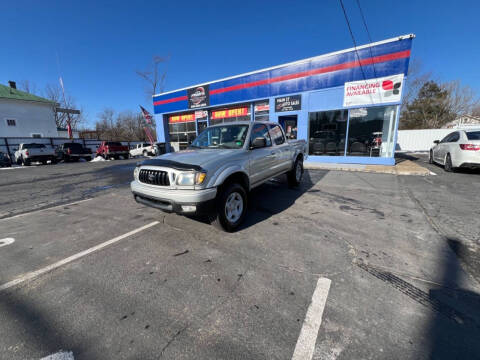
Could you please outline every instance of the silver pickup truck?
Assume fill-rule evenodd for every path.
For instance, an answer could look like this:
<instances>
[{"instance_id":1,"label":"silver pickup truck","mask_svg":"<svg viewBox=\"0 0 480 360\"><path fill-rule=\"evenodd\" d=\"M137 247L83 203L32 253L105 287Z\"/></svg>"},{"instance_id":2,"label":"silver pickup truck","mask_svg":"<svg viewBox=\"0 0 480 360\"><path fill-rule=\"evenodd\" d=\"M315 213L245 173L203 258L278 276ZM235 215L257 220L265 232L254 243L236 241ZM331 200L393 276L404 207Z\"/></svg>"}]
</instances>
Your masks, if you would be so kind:
<instances>
[{"instance_id":1,"label":"silver pickup truck","mask_svg":"<svg viewBox=\"0 0 480 360\"><path fill-rule=\"evenodd\" d=\"M130 183L135 200L139 203L166 211L189 215L205 213L210 214L214 224L226 231L234 231L243 222L247 209L247 193L252 189L278 175L287 174L289 186L298 186L303 176L303 162L306 156L306 142L302 140L287 140L282 128L277 123L257 122L234 122L208 127L196 138L187 150L167 154L139 163L134 171L134 180Z\"/></svg>"}]
</instances>

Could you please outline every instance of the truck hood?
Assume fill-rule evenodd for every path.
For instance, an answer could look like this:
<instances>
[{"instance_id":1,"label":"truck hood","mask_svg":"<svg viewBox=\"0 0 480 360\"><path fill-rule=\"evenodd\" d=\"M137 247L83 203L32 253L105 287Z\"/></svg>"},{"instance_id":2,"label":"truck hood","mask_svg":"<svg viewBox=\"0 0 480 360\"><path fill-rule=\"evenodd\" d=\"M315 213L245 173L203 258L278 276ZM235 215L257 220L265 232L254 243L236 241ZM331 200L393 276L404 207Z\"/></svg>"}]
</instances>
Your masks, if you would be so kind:
<instances>
[{"instance_id":1,"label":"truck hood","mask_svg":"<svg viewBox=\"0 0 480 360\"><path fill-rule=\"evenodd\" d=\"M195 170L199 170L204 167L208 167L207 164L218 161L221 157L222 161L223 161L240 154L243 151L240 149L191 149L172 153L168 153L149 160L144 161L142 165L164 166L176 168L182 170L186 170L190 169Z\"/></svg>"}]
</instances>

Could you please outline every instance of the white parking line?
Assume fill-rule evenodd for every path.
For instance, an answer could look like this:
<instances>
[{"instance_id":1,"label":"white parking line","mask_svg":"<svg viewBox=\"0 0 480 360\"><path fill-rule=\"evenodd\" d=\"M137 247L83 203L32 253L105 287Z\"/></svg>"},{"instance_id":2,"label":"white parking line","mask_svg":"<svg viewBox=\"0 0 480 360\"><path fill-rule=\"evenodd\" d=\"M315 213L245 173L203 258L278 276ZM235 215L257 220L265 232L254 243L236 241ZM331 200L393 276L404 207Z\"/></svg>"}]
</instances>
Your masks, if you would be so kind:
<instances>
[{"instance_id":1,"label":"white parking line","mask_svg":"<svg viewBox=\"0 0 480 360\"><path fill-rule=\"evenodd\" d=\"M14 238L2 238L4 239L0 239L0 247L6 246L11 244L16 241L15 240Z\"/></svg>"},{"instance_id":2,"label":"white parking line","mask_svg":"<svg viewBox=\"0 0 480 360\"><path fill-rule=\"evenodd\" d=\"M41 359L39 360L74 360L74 357L72 352L69 352L61 351L54 354L48 356Z\"/></svg>"},{"instance_id":3,"label":"white parking line","mask_svg":"<svg viewBox=\"0 0 480 360\"><path fill-rule=\"evenodd\" d=\"M318 332L322 321L322 317L331 283L331 280L326 278L318 278L317 285L313 294L311 303L308 309L299 337L297 341L292 360L311 360L313 356Z\"/></svg>"},{"instance_id":4,"label":"white parking line","mask_svg":"<svg viewBox=\"0 0 480 360\"><path fill-rule=\"evenodd\" d=\"M0 219L0 221L4 220L8 220L33 214L40 212L41 212L54 209L60 207L69 206L81 203L88 201L93 200L93 198L87 198L89 199L85 199L77 201L71 203L67 203L51 207L43 208L44 209L34 210L29 212L23 213L9 217L4 218Z\"/></svg>"},{"instance_id":5,"label":"white parking line","mask_svg":"<svg viewBox=\"0 0 480 360\"><path fill-rule=\"evenodd\" d=\"M87 255L102 249L123 239L147 229L158 224L159 224L158 220L148 224L131 231L95 246L71 256L50 265L38 270L31 272L25 274L15 279L0 286L0 292L22 283L33 279L37 277L69 263L79 259Z\"/></svg>"}]
</instances>

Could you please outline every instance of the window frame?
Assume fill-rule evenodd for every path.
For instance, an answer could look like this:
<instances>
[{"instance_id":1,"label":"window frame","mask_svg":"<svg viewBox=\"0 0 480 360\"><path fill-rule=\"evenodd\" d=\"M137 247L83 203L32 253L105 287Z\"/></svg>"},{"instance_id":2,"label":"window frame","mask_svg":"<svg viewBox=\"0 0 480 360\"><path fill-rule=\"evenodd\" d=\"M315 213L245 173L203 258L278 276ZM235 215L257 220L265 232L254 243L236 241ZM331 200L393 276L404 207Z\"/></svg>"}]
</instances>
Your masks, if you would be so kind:
<instances>
[{"instance_id":1,"label":"window frame","mask_svg":"<svg viewBox=\"0 0 480 360\"><path fill-rule=\"evenodd\" d=\"M15 118L5 118L5 122L7 127L17 127L17 119ZM14 123L12 126L11 124L10 126L9 121L13 121Z\"/></svg>"}]
</instances>

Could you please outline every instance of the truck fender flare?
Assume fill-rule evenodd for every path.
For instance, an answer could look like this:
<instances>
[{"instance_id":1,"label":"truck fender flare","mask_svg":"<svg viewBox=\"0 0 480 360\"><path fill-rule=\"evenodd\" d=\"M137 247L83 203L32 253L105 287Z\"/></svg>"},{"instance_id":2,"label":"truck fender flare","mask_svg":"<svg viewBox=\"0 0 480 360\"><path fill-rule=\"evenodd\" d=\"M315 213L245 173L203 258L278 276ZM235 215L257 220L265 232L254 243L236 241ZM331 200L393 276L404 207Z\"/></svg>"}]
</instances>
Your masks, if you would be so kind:
<instances>
[{"instance_id":1,"label":"truck fender flare","mask_svg":"<svg viewBox=\"0 0 480 360\"><path fill-rule=\"evenodd\" d=\"M217 187L223 184L226 179L230 176L235 173L240 173L244 174L249 179L247 171L241 166L239 165L232 165L234 166L230 166L223 168L218 169L217 171L212 178L212 180L208 183L207 187ZM248 191L251 189L245 189ZM249 186L250 188L250 183Z\"/></svg>"}]
</instances>

